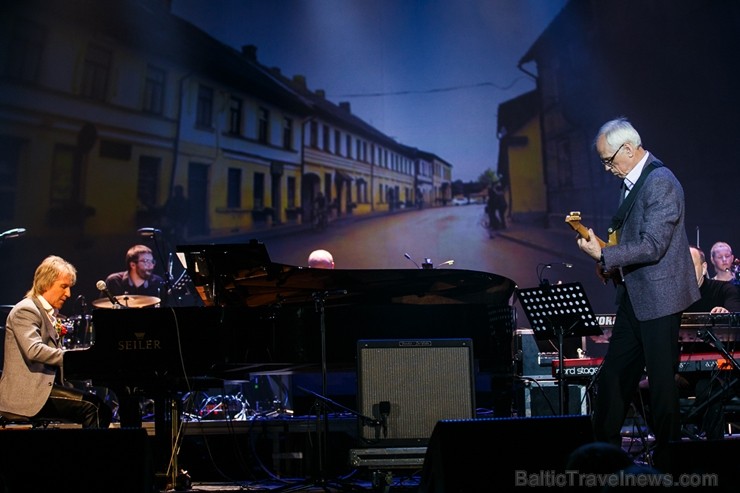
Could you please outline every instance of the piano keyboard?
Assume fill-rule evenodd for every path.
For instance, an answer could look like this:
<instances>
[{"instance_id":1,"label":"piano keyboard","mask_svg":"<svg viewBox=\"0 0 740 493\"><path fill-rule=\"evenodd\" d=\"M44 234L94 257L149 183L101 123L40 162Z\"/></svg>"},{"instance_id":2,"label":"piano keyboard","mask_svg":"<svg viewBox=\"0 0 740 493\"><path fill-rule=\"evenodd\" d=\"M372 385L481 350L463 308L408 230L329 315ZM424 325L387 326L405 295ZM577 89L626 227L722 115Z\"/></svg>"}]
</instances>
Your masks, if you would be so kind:
<instances>
[{"instance_id":1,"label":"piano keyboard","mask_svg":"<svg viewBox=\"0 0 740 493\"><path fill-rule=\"evenodd\" d=\"M678 369L678 373L723 370L729 370L733 369L732 363L724 358L720 353L695 353L691 354L681 354ZM564 360L564 373L566 378L591 377L595 375L604 359L600 357L595 358L573 358ZM552 360L552 373L553 377L559 377L559 359Z\"/></svg>"},{"instance_id":2,"label":"piano keyboard","mask_svg":"<svg viewBox=\"0 0 740 493\"><path fill-rule=\"evenodd\" d=\"M740 328L740 312L721 313L713 314L706 312L686 312L682 314L681 327L686 328L694 327L698 328L715 327ZM594 316L602 329L608 328L609 329L613 328L616 316L615 314L598 314Z\"/></svg>"},{"instance_id":3,"label":"piano keyboard","mask_svg":"<svg viewBox=\"0 0 740 493\"><path fill-rule=\"evenodd\" d=\"M715 335L724 342L740 340L740 312L736 312L713 314L706 312L687 312L682 314L681 328L679 334L679 340L684 343L691 342L704 342L698 331L711 328ZM589 337L594 343L607 343L616 318L616 314L596 314L595 318L599 326L603 331L603 335Z\"/></svg>"}]
</instances>

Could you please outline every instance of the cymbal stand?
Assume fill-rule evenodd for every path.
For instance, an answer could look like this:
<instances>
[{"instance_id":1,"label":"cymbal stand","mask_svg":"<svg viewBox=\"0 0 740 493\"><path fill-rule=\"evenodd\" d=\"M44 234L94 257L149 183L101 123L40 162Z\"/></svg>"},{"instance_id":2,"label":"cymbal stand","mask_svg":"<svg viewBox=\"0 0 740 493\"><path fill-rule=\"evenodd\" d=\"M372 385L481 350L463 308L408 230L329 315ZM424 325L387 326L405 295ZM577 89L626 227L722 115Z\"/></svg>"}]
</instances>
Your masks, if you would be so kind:
<instances>
[{"instance_id":1,"label":"cymbal stand","mask_svg":"<svg viewBox=\"0 0 740 493\"><path fill-rule=\"evenodd\" d=\"M321 339L320 344L322 388L322 396L328 396L328 375L326 350L325 302L330 293L326 292L314 292L313 297L316 309L320 315L320 335ZM319 416L323 421L323 425L318 427L318 445L319 449L318 458L318 467L319 479L322 483L326 480L325 476L326 448L326 437L328 433L328 426L329 420L325 401L320 400L318 406L319 412Z\"/></svg>"},{"instance_id":2,"label":"cymbal stand","mask_svg":"<svg viewBox=\"0 0 740 493\"><path fill-rule=\"evenodd\" d=\"M161 241L157 239L162 233L158 229L151 228L151 232L142 233L143 236L149 237L153 240L158 263L162 266L163 272L163 292L159 296L164 307L170 304L170 300L175 283L172 273L172 268L173 250L170 246L169 242L165 239ZM165 247L168 253L167 259L164 257L164 252Z\"/></svg>"},{"instance_id":3,"label":"cymbal stand","mask_svg":"<svg viewBox=\"0 0 740 493\"><path fill-rule=\"evenodd\" d=\"M322 485L325 491L329 491L327 485L327 481L325 475L327 437L329 420L327 411L328 379L327 359L326 350L326 334L325 309L326 299L332 296L347 294L347 290L336 290L332 291L319 291L311 293L313 298L316 310L319 314L320 336L321 371L322 383L322 394L323 398L318 399L318 413L320 424L317 428L318 430L318 476L314 482L314 485ZM300 486L291 486L287 489L278 489L278 491L297 491L311 487L308 485L302 485Z\"/></svg>"}]
</instances>

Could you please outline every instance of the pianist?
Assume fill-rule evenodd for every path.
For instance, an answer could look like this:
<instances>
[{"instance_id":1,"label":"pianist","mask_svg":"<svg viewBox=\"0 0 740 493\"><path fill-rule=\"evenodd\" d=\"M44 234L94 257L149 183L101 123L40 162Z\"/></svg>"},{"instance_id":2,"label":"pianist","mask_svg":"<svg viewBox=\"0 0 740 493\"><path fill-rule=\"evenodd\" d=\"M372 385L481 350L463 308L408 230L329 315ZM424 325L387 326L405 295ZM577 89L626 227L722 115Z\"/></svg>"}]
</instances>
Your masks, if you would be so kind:
<instances>
[{"instance_id":1,"label":"pianist","mask_svg":"<svg viewBox=\"0 0 740 493\"><path fill-rule=\"evenodd\" d=\"M112 418L112 409L95 394L76 389L63 380L62 364L63 360L62 335L64 328L59 319L59 311L71 294L71 287L76 283L76 268L58 256L48 256L36 269L32 287L23 299L15 305L9 314L6 323L4 362L0 383L0 415L7 419L57 419L79 423L85 428L108 428Z\"/></svg>"}]
</instances>

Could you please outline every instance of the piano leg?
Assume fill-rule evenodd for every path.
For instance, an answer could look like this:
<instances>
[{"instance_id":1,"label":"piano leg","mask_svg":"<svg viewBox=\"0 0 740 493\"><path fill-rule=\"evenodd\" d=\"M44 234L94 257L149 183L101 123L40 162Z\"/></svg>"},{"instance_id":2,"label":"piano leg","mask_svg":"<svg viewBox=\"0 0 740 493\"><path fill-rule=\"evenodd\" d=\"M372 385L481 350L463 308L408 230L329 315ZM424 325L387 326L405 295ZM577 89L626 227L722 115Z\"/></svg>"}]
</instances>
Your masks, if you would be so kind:
<instances>
[{"instance_id":1,"label":"piano leg","mask_svg":"<svg viewBox=\"0 0 740 493\"><path fill-rule=\"evenodd\" d=\"M175 485L178 478L177 452L178 448L175 442L179 436L180 416L179 399L173 397L169 391L162 389L153 390L154 412L153 462L155 474L155 484L159 491L171 490ZM141 400L143 396L136 387L120 386L114 389L118 397L119 404L118 413L121 428L142 428L142 421Z\"/></svg>"},{"instance_id":2,"label":"piano leg","mask_svg":"<svg viewBox=\"0 0 740 493\"><path fill-rule=\"evenodd\" d=\"M141 397L135 389L128 386L117 388L114 389L119 401L118 415L121 428L141 428L142 424L142 420L140 404Z\"/></svg>"},{"instance_id":3,"label":"piano leg","mask_svg":"<svg viewBox=\"0 0 740 493\"><path fill-rule=\"evenodd\" d=\"M162 391L154 398L155 442L155 469L157 486L164 491L169 490L175 487L179 472L177 461L177 453L179 448L177 443L180 427L180 412L179 399L172 397L168 392Z\"/></svg>"}]
</instances>

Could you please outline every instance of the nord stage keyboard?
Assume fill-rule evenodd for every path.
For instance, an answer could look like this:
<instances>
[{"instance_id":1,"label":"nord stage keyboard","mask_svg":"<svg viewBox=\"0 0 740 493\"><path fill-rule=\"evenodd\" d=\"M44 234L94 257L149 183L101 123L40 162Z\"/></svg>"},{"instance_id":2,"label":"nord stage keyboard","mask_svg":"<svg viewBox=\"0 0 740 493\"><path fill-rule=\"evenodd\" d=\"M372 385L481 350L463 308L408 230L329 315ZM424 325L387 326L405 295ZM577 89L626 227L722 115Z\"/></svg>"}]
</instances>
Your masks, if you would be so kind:
<instances>
[{"instance_id":1,"label":"nord stage keyboard","mask_svg":"<svg viewBox=\"0 0 740 493\"><path fill-rule=\"evenodd\" d=\"M689 353L680 355L680 361L678 367L679 373L724 370L732 370L733 366L732 362L727 360L719 353L698 353L688 354ZM590 378L596 374L603 360L600 356L595 358L573 358L564 360L564 374L565 378ZM559 369L559 360L556 359L552 361L552 375L557 378L560 374Z\"/></svg>"},{"instance_id":2,"label":"nord stage keyboard","mask_svg":"<svg viewBox=\"0 0 740 493\"><path fill-rule=\"evenodd\" d=\"M701 331L711 329L716 337L723 342L740 341L740 312L721 313L715 314L704 312L684 312L682 316L679 338L680 342L703 342ZM616 316L615 314L598 314L594 316L604 334L597 336L591 336L591 341L599 343L606 343L611 335L611 329L613 328Z\"/></svg>"}]
</instances>

